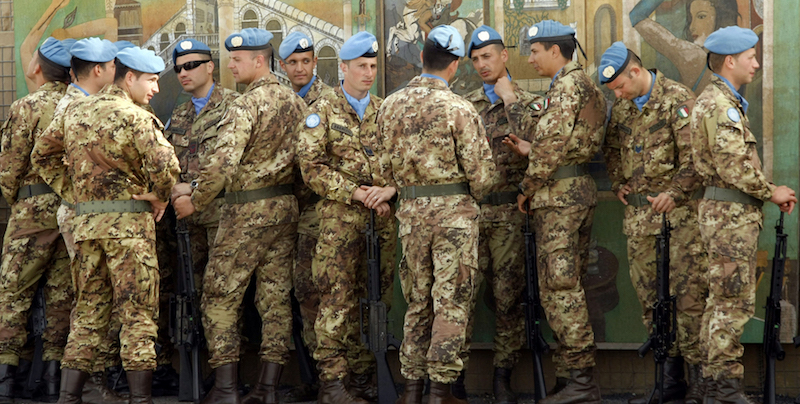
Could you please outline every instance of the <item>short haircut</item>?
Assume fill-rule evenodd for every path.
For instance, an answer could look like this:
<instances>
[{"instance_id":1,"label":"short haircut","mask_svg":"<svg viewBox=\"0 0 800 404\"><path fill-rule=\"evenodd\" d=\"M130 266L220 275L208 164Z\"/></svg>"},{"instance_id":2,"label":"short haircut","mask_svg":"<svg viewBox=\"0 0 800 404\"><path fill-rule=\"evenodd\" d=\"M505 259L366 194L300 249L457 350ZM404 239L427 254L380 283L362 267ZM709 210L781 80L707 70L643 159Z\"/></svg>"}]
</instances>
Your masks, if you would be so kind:
<instances>
[{"instance_id":1,"label":"short haircut","mask_svg":"<svg viewBox=\"0 0 800 404\"><path fill-rule=\"evenodd\" d=\"M49 82L57 82L70 83L71 79L69 71L69 68L61 66L55 63L43 56L39 52L38 60L44 79Z\"/></svg>"},{"instance_id":2,"label":"short haircut","mask_svg":"<svg viewBox=\"0 0 800 404\"><path fill-rule=\"evenodd\" d=\"M425 43L423 49L423 69L431 71L443 71L454 61L458 60L459 56L456 56L436 45L433 40L429 39Z\"/></svg>"},{"instance_id":3,"label":"short haircut","mask_svg":"<svg viewBox=\"0 0 800 404\"><path fill-rule=\"evenodd\" d=\"M121 63L119 59L115 59L114 64L115 62L116 70L114 80L116 82L125 78L128 72L132 72L137 79L143 74L143 72L133 69Z\"/></svg>"},{"instance_id":4,"label":"short haircut","mask_svg":"<svg viewBox=\"0 0 800 404\"><path fill-rule=\"evenodd\" d=\"M643 65L641 59L633 52L629 50L628 53L629 51L630 58L626 67L625 66L625 71L628 77L632 77L631 70L631 68L636 67L643 68Z\"/></svg>"},{"instance_id":5,"label":"short haircut","mask_svg":"<svg viewBox=\"0 0 800 404\"><path fill-rule=\"evenodd\" d=\"M553 41L540 41L542 44L545 50L549 50L553 45L558 45L562 56L567 59L571 59L575 51L576 45L575 39L563 39L565 40Z\"/></svg>"},{"instance_id":6,"label":"short haircut","mask_svg":"<svg viewBox=\"0 0 800 404\"><path fill-rule=\"evenodd\" d=\"M87 77L90 73L93 68L98 65L102 66L105 63L97 62L93 62L87 61L74 57L72 57L70 62L73 73L76 79L82 79Z\"/></svg>"},{"instance_id":7,"label":"short haircut","mask_svg":"<svg viewBox=\"0 0 800 404\"><path fill-rule=\"evenodd\" d=\"M719 73L724 63L727 56L731 56L734 58L738 58L744 51L736 54L728 55L723 55L710 52L707 57L707 63L710 70L715 73Z\"/></svg>"}]
</instances>

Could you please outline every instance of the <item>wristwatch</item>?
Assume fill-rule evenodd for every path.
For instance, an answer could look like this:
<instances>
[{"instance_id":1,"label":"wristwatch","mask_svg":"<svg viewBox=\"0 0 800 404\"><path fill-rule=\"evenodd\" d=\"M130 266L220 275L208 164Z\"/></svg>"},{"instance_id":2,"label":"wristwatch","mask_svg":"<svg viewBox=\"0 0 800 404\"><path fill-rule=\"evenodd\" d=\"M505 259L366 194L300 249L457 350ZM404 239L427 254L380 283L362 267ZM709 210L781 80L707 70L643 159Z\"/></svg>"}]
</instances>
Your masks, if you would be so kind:
<instances>
[{"instance_id":1,"label":"wristwatch","mask_svg":"<svg viewBox=\"0 0 800 404\"><path fill-rule=\"evenodd\" d=\"M190 184L191 189L194 190L198 188L199 182L196 180L192 180Z\"/></svg>"}]
</instances>

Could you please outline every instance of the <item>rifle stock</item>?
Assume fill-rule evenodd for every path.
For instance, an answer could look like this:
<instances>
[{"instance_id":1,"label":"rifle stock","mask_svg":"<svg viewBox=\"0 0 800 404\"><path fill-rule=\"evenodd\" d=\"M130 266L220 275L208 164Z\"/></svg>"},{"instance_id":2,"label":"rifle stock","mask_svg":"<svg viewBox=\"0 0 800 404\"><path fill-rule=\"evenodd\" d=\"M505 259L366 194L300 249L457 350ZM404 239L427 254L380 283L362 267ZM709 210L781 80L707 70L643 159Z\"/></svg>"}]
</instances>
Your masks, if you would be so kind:
<instances>
[{"instance_id":1,"label":"rifle stock","mask_svg":"<svg viewBox=\"0 0 800 404\"><path fill-rule=\"evenodd\" d=\"M534 234L530 224L530 209L526 213L526 224L523 230L525 245L525 275L526 279L525 300L523 304L525 309L525 320L527 342L528 348L532 351L533 361L534 385L534 397L537 402L546 397L546 387L543 370L542 355L549 351L549 346L542 335L541 326L541 304L538 280L537 255Z\"/></svg>"},{"instance_id":2,"label":"rifle stock","mask_svg":"<svg viewBox=\"0 0 800 404\"><path fill-rule=\"evenodd\" d=\"M775 366L776 360L783 360L786 356L780 342L781 310L780 305L786 256L787 236L783 231L784 223L784 213L781 212L779 220L775 227L776 231L776 237L775 254L773 258L772 267L770 290L766 303L766 308L763 343L766 365L766 370L764 390L764 404L774 404L776 399L775 384ZM798 337L794 337L795 346L799 345Z\"/></svg>"}]
</instances>

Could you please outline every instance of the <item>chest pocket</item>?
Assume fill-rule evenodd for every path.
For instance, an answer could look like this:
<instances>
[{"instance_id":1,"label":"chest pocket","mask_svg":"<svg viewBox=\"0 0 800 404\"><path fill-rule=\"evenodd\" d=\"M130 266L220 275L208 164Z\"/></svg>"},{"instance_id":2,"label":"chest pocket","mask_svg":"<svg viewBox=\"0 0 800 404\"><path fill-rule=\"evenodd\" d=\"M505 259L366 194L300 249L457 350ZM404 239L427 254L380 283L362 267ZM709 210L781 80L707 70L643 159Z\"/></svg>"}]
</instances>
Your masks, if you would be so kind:
<instances>
[{"instance_id":1,"label":"chest pocket","mask_svg":"<svg viewBox=\"0 0 800 404\"><path fill-rule=\"evenodd\" d=\"M644 167L645 175L652 178L662 176L670 172L675 168L676 162L676 149L671 128L665 119L660 119L649 127L643 129L645 137L644 154Z\"/></svg>"},{"instance_id":2,"label":"chest pocket","mask_svg":"<svg viewBox=\"0 0 800 404\"><path fill-rule=\"evenodd\" d=\"M328 137L331 154L335 159L338 166L346 172L350 172L349 168L344 166L346 161L352 161L361 151L361 146L351 129L342 122L332 122L329 126Z\"/></svg>"},{"instance_id":3,"label":"chest pocket","mask_svg":"<svg viewBox=\"0 0 800 404\"><path fill-rule=\"evenodd\" d=\"M182 128L174 127L170 127L168 131L170 138L170 142L176 147L185 148L189 146L189 137L186 129Z\"/></svg>"}]
</instances>

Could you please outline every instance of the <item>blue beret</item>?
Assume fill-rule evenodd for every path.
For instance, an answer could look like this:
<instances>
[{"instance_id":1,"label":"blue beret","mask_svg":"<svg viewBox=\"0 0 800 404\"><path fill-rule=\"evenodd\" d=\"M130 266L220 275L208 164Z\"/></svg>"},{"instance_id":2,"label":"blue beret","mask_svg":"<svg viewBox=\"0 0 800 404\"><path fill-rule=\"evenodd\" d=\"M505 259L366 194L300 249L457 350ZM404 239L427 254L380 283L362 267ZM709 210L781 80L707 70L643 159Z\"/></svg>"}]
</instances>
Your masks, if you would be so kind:
<instances>
[{"instance_id":1,"label":"blue beret","mask_svg":"<svg viewBox=\"0 0 800 404\"><path fill-rule=\"evenodd\" d=\"M247 50L259 50L268 48L273 37L273 34L263 29L255 28L246 28L241 31L228 36L225 42L225 46L228 51Z\"/></svg>"},{"instance_id":2,"label":"blue beret","mask_svg":"<svg viewBox=\"0 0 800 404\"><path fill-rule=\"evenodd\" d=\"M287 58L292 54L296 52L301 53L311 51L313 51L313 41L305 34L299 31L296 31L289 34L280 44L278 53L281 59L285 60Z\"/></svg>"},{"instance_id":3,"label":"blue beret","mask_svg":"<svg viewBox=\"0 0 800 404\"><path fill-rule=\"evenodd\" d=\"M467 56L471 57L472 49L479 49L491 44L499 44L503 45L503 40L499 33L491 27L483 25L473 31L470 43L467 50Z\"/></svg>"},{"instance_id":4,"label":"blue beret","mask_svg":"<svg viewBox=\"0 0 800 404\"><path fill-rule=\"evenodd\" d=\"M134 70L145 73L160 74L165 68L164 61L151 50L145 50L138 47L131 47L121 50L116 56L120 63Z\"/></svg>"},{"instance_id":5,"label":"blue beret","mask_svg":"<svg viewBox=\"0 0 800 404\"><path fill-rule=\"evenodd\" d=\"M546 41L549 42L554 42L569 39L575 39L575 30L556 21L550 20L544 20L532 25L528 31L528 38L531 43Z\"/></svg>"},{"instance_id":6,"label":"blue beret","mask_svg":"<svg viewBox=\"0 0 800 404\"><path fill-rule=\"evenodd\" d=\"M60 41L52 37L48 37L41 45L38 50L41 57L60 66L68 68L70 67L70 61L71 57L68 51Z\"/></svg>"},{"instance_id":7,"label":"blue beret","mask_svg":"<svg viewBox=\"0 0 800 404\"><path fill-rule=\"evenodd\" d=\"M74 44L77 43L78 40L73 38L66 38L68 39L61 40L62 44L67 51L69 52Z\"/></svg>"},{"instance_id":8,"label":"blue beret","mask_svg":"<svg viewBox=\"0 0 800 404\"><path fill-rule=\"evenodd\" d=\"M377 57L378 43L376 37L370 33L365 31L361 31L349 38L343 45L340 51L340 58L344 61L352 60L361 57Z\"/></svg>"},{"instance_id":9,"label":"blue beret","mask_svg":"<svg viewBox=\"0 0 800 404\"><path fill-rule=\"evenodd\" d=\"M619 41L612 44L605 52L602 56L598 69L598 76L601 84L605 84L614 81L625 69L630 61L632 52L627 49L623 42Z\"/></svg>"},{"instance_id":10,"label":"blue beret","mask_svg":"<svg viewBox=\"0 0 800 404\"><path fill-rule=\"evenodd\" d=\"M113 61L118 52L116 46L108 40L91 37L76 42L69 51L72 57L89 62L102 63Z\"/></svg>"},{"instance_id":11,"label":"blue beret","mask_svg":"<svg viewBox=\"0 0 800 404\"><path fill-rule=\"evenodd\" d=\"M191 38L178 42L172 53L173 65L176 61L177 57L182 56L188 54L196 53L201 54L211 55L211 49L204 43Z\"/></svg>"},{"instance_id":12,"label":"blue beret","mask_svg":"<svg viewBox=\"0 0 800 404\"><path fill-rule=\"evenodd\" d=\"M124 49L132 47L136 47L136 45L129 41L123 40L118 41L114 42L114 44L117 48L118 52Z\"/></svg>"},{"instance_id":13,"label":"blue beret","mask_svg":"<svg viewBox=\"0 0 800 404\"><path fill-rule=\"evenodd\" d=\"M709 52L722 55L732 55L740 53L755 46L758 41L758 36L752 30L743 28L736 26L731 26L719 29L708 36L703 45Z\"/></svg>"},{"instance_id":14,"label":"blue beret","mask_svg":"<svg viewBox=\"0 0 800 404\"><path fill-rule=\"evenodd\" d=\"M453 27L449 25L439 25L429 32L428 40L431 40L438 47L458 57L462 57L465 56L465 43L460 33Z\"/></svg>"}]
</instances>

